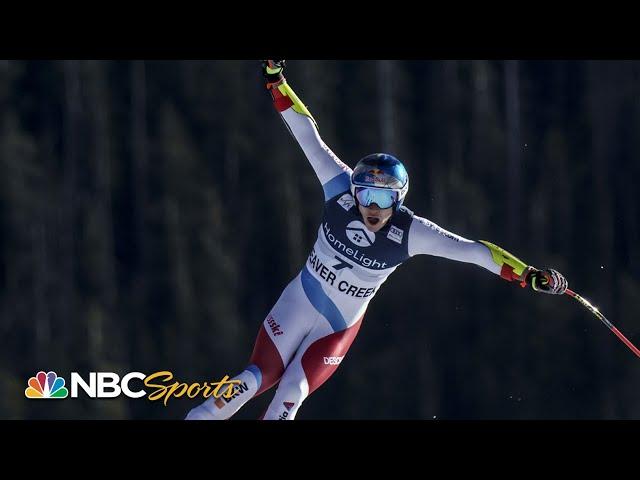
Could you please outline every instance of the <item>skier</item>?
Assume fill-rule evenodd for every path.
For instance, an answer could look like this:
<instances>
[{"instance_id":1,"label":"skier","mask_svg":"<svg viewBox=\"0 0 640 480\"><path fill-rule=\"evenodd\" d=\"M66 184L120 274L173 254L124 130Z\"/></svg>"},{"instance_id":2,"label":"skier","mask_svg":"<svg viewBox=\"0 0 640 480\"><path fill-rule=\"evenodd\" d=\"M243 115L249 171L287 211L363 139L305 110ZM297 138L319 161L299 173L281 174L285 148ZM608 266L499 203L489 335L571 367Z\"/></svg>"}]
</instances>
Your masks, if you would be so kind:
<instances>
[{"instance_id":1,"label":"skier","mask_svg":"<svg viewBox=\"0 0 640 480\"><path fill-rule=\"evenodd\" d=\"M267 60L262 63L262 70L275 107L302 148L323 187L324 195L324 212L317 239L302 270L286 287L260 327L248 367L233 379L241 381L232 398L210 398L189 412L187 420L219 420L231 418L248 400L279 383L273 399L262 417L266 420L292 420L305 399L325 382L338 368L357 334L369 303L390 274L404 261L418 254L434 255L481 266L506 280L519 282L522 287L529 286L536 292L563 294L568 283L558 271L549 268L541 270L528 265L496 245L486 241L472 241L445 230L431 221L416 215L402 204L409 188L409 177L402 163L389 153L376 153L362 158L352 170L339 159L320 138L315 120L288 84L283 74L285 60Z\"/></svg>"}]
</instances>

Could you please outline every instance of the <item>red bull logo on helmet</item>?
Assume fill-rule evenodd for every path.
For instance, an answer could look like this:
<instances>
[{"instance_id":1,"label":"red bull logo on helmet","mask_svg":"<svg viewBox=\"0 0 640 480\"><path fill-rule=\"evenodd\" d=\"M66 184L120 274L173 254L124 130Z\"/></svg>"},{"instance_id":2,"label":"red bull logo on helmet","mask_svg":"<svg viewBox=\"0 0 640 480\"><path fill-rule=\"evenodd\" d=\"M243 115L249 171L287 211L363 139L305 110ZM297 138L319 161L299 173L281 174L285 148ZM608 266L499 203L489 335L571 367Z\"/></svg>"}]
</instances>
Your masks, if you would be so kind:
<instances>
[{"instance_id":1,"label":"red bull logo on helmet","mask_svg":"<svg viewBox=\"0 0 640 480\"><path fill-rule=\"evenodd\" d=\"M387 174L383 173L380 175L374 175L367 173L364 177L364 182L372 186L378 187L389 188L393 188L397 189L402 188L402 186L399 181L395 178Z\"/></svg>"},{"instance_id":2,"label":"red bull logo on helmet","mask_svg":"<svg viewBox=\"0 0 640 480\"><path fill-rule=\"evenodd\" d=\"M365 177L365 181L375 185L378 186L385 186L387 182L385 177L381 177L368 175Z\"/></svg>"},{"instance_id":3,"label":"red bull logo on helmet","mask_svg":"<svg viewBox=\"0 0 640 480\"><path fill-rule=\"evenodd\" d=\"M365 176L365 181L378 186L386 186L389 180L388 175L383 171L374 167L373 169L368 170Z\"/></svg>"}]
</instances>

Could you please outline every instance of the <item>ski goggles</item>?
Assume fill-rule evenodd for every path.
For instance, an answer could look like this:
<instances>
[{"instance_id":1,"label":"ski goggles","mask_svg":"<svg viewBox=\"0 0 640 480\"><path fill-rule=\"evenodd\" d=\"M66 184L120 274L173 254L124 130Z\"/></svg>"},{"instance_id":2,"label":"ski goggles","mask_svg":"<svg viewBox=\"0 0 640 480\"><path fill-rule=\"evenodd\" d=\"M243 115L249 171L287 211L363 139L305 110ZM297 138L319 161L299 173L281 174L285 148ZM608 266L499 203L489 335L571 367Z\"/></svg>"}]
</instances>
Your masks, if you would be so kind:
<instances>
[{"instance_id":1,"label":"ski goggles","mask_svg":"<svg viewBox=\"0 0 640 480\"><path fill-rule=\"evenodd\" d=\"M355 195L359 203L364 207L368 207L375 203L380 209L384 209L392 207L398 200L399 196L399 192L395 190L367 187L355 187Z\"/></svg>"}]
</instances>

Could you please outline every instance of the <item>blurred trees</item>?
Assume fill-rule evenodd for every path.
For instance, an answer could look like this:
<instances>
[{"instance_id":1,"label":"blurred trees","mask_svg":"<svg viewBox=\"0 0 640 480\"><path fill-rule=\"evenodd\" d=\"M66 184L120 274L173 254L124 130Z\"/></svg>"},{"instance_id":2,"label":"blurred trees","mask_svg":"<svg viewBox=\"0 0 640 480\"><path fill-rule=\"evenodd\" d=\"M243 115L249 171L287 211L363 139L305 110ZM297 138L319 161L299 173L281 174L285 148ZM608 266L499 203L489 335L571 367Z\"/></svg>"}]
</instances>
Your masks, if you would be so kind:
<instances>
[{"instance_id":1,"label":"blurred trees","mask_svg":"<svg viewBox=\"0 0 640 480\"><path fill-rule=\"evenodd\" d=\"M289 280L299 271L316 236L322 208L322 190L302 153L276 114L262 85L257 61L82 61L0 61L0 88L0 417L10 418L180 418L197 402L175 398L167 408L139 400L65 401L45 405L26 401L22 393L28 378L40 369L54 369L63 377L70 372L171 370L177 379L188 382L215 380L244 368L260 323ZM291 61L286 76L317 119L325 142L350 166L367 153L386 150L404 160L411 176L408 207L467 238L491 240L536 266L555 266L637 343L640 334L640 199L636 186L640 178L640 63L628 61ZM424 256L401 266L373 301L359 336L338 373L307 401L299 418L640 418L640 378L635 359L596 319L566 298L530 294L476 267ZM248 404L236 418L256 418L272 394L268 393Z\"/></svg>"}]
</instances>

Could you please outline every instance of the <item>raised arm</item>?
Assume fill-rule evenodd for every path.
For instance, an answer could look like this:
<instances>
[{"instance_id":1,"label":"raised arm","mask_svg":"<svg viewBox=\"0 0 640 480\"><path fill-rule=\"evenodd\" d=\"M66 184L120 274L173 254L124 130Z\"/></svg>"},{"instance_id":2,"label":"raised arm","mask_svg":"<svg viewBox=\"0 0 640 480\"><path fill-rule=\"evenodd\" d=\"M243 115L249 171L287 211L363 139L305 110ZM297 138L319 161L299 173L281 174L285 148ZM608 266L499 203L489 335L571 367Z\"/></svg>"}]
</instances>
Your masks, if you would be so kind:
<instances>
[{"instance_id":1,"label":"raised arm","mask_svg":"<svg viewBox=\"0 0 640 480\"><path fill-rule=\"evenodd\" d=\"M266 86L272 96L274 107L280 114L287 127L302 149L313 168L322 185L326 201L349 187L349 178L352 170L341 161L321 139L316 122L307 108L300 100L287 82L283 75L284 60L265 60L263 64L263 73L266 80Z\"/></svg>"},{"instance_id":2,"label":"raised arm","mask_svg":"<svg viewBox=\"0 0 640 480\"><path fill-rule=\"evenodd\" d=\"M525 263L500 247L486 241L472 241L445 230L436 224L424 218L414 216L409 232L408 247L410 256L424 254L442 257L457 261L476 264L490 271L506 280L519 282L522 287L530 285L533 290L545 293L563 294L567 287L567 281L560 273L552 269L540 270Z\"/></svg>"}]
</instances>

